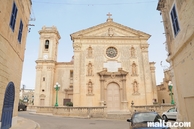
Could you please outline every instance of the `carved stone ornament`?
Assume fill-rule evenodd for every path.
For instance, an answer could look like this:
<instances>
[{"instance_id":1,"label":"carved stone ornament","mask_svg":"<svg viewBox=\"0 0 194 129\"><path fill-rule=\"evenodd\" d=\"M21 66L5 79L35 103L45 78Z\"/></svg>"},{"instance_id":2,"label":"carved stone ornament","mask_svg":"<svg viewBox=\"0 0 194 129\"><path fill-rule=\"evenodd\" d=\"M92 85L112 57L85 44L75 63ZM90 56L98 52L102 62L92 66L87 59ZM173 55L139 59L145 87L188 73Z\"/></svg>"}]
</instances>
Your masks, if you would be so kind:
<instances>
[{"instance_id":1,"label":"carved stone ornament","mask_svg":"<svg viewBox=\"0 0 194 129\"><path fill-rule=\"evenodd\" d=\"M77 51L81 50L81 44L79 43L73 43L73 47L75 51Z\"/></svg>"},{"instance_id":2,"label":"carved stone ornament","mask_svg":"<svg viewBox=\"0 0 194 129\"><path fill-rule=\"evenodd\" d=\"M112 58L116 57L118 53L117 49L113 47L109 47L108 49L107 47L106 54L107 56L111 58Z\"/></svg>"},{"instance_id":3,"label":"carved stone ornament","mask_svg":"<svg viewBox=\"0 0 194 129\"><path fill-rule=\"evenodd\" d=\"M114 71L111 75L111 78L114 79L116 75L115 76Z\"/></svg>"},{"instance_id":4,"label":"carved stone ornament","mask_svg":"<svg viewBox=\"0 0 194 129\"><path fill-rule=\"evenodd\" d=\"M109 28L108 31L108 36L113 36L114 35L114 31L113 28Z\"/></svg>"}]
</instances>

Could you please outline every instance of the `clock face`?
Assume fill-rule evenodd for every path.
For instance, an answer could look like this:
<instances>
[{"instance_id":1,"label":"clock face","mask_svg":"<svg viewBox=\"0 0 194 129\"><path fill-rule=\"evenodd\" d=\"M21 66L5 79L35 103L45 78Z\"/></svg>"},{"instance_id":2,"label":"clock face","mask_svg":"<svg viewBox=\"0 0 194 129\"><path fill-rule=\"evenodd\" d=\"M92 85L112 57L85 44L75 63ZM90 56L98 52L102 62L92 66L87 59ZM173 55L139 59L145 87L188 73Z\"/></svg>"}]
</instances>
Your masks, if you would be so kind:
<instances>
[{"instance_id":1,"label":"clock face","mask_svg":"<svg viewBox=\"0 0 194 129\"><path fill-rule=\"evenodd\" d=\"M46 53L43 57L44 59L48 59L48 55Z\"/></svg>"},{"instance_id":2,"label":"clock face","mask_svg":"<svg viewBox=\"0 0 194 129\"><path fill-rule=\"evenodd\" d=\"M117 56L117 49L113 47L109 47L108 49L107 47L106 54L107 56L111 58L113 58Z\"/></svg>"}]
</instances>

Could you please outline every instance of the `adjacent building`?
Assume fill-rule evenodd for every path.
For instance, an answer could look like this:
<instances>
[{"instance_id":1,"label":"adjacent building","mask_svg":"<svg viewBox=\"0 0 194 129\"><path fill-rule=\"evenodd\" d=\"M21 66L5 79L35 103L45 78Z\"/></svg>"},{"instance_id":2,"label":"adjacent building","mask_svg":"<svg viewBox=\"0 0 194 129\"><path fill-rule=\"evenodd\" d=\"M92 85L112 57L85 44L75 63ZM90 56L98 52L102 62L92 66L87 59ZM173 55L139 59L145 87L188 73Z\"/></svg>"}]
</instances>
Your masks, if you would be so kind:
<instances>
[{"instance_id":1,"label":"adjacent building","mask_svg":"<svg viewBox=\"0 0 194 129\"><path fill-rule=\"evenodd\" d=\"M28 105L34 105L34 89L20 89L20 101L21 101L27 104Z\"/></svg>"},{"instance_id":2,"label":"adjacent building","mask_svg":"<svg viewBox=\"0 0 194 129\"><path fill-rule=\"evenodd\" d=\"M181 121L189 121L194 124L194 114L193 116L194 110L194 72L193 68L194 64L194 22L193 24L194 18L194 1L192 0L159 0L157 8L160 12L162 16L166 38L166 45L168 49L168 56L167 60L170 64L170 67L173 85L174 90L177 100L176 99L176 104L178 108L178 120Z\"/></svg>"},{"instance_id":3,"label":"adjacent building","mask_svg":"<svg viewBox=\"0 0 194 129\"><path fill-rule=\"evenodd\" d=\"M130 109L132 100L135 105L151 105L157 100L157 93L155 77L155 62L149 62L148 51L149 45L147 41L150 37L150 35L145 33L120 24L113 21L113 20L108 13L108 18L106 22L81 31L76 32L70 35L73 44L74 54L70 62L57 62L59 40L61 37L56 27L43 27L39 32L40 36L39 53L38 58L36 61L36 67L35 100L34 102L35 106L54 106L56 101L56 92L54 88L57 81L60 85L60 89L58 92L58 106L65 106L65 102L69 101L73 102L73 107L97 107L106 105L108 111L125 111ZM69 56L68 54L63 56Z\"/></svg>"},{"instance_id":4,"label":"adjacent building","mask_svg":"<svg viewBox=\"0 0 194 129\"><path fill-rule=\"evenodd\" d=\"M26 43L26 39L28 31L28 25L31 11L31 7L32 3L31 0L0 0L0 122L6 121L10 122L11 117L15 118L18 114L18 106L20 87L21 78L22 74L22 70L24 59L24 55ZM13 114L11 113L12 108L13 110ZM1 125L4 126L3 122ZM11 104L14 102L14 105ZM7 112L4 111L9 111Z\"/></svg>"},{"instance_id":5,"label":"adjacent building","mask_svg":"<svg viewBox=\"0 0 194 129\"><path fill-rule=\"evenodd\" d=\"M169 69L165 69L164 71L164 75L163 82L161 84L157 85L158 100L158 104L171 104L171 100L173 99L174 101L174 90L172 87L172 99L171 96L171 92L169 87L169 83L171 82L170 70Z\"/></svg>"}]
</instances>

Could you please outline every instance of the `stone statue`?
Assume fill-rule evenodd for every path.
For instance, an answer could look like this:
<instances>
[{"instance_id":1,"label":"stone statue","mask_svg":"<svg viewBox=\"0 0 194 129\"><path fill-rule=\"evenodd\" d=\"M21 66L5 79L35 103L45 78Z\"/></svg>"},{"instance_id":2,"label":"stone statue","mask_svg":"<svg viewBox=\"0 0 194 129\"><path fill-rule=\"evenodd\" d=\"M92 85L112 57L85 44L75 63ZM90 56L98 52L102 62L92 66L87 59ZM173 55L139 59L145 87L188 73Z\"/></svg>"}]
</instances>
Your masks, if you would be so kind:
<instances>
[{"instance_id":1,"label":"stone statue","mask_svg":"<svg viewBox=\"0 0 194 129\"><path fill-rule=\"evenodd\" d=\"M135 57L135 51L134 47L131 47L131 57Z\"/></svg>"},{"instance_id":2,"label":"stone statue","mask_svg":"<svg viewBox=\"0 0 194 129\"><path fill-rule=\"evenodd\" d=\"M133 91L134 93L138 93L138 84L136 80L134 80L133 87Z\"/></svg>"},{"instance_id":3,"label":"stone statue","mask_svg":"<svg viewBox=\"0 0 194 129\"><path fill-rule=\"evenodd\" d=\"M137 75L136 66L135 62L133 62L132 67L132 75Z\"/></svg>"},{"instance_id":4,"label":"stone statue","mask_svg":"<svg viewBox=\"0 0 194 129\"><path fill-rule=\"evenodd\" d=\"M89 80L88 87L88 94L92 94L93 91L92 84L91 80Z\"/></svg>"},{"instance_id":5,"label":"stone statue","mask_svg":"<svg viewBox=\"0 0 194 129\"><path fill-rule=\"evenodd\" d=\"M92 48L91 45L88 49L88 57L92 57Z\"/></svg>"},{"instance_id":6,"label":"stone statue","mask_svg":"<svg viewBox=\"0 0 194 129\"><path fill-rule=\"evenodd\" d=\"M88 65L88 76L92 76L92 64L90 62Z\"/></svg>"}]
</instances>

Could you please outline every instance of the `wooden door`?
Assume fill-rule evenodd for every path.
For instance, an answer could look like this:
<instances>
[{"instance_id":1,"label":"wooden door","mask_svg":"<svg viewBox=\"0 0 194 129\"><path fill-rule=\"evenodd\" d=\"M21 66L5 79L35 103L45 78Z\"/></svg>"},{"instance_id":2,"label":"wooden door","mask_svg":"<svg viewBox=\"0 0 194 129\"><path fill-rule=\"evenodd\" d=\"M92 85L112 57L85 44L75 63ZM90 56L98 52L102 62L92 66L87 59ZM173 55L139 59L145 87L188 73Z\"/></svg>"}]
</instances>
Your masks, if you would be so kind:
<instances>
[{"instance_id":1,"label":"wooden door","mask_svg":"<svg viewBox=\"0 0 194 129\"><path fill-rule=\"evenodd\" d=\"M110 111L119 111L120 109L120 99L119 86L115 83L110 83L107 87L107 110Z\"/></svg>"}]
</instances>

